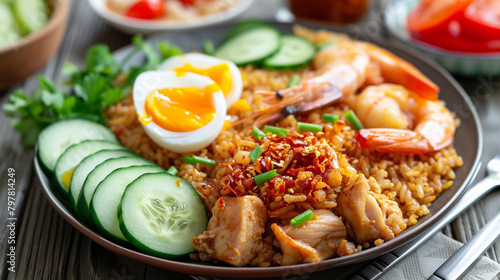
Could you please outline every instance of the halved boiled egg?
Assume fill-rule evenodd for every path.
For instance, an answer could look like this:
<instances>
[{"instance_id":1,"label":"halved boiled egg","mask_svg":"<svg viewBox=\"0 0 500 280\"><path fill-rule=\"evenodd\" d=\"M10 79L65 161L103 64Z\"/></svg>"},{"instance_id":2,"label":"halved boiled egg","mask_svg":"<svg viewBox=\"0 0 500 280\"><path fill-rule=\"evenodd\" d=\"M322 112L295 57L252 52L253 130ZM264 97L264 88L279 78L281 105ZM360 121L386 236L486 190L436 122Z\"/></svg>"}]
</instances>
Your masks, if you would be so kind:
<instances>
[{"instance_id":1,"label":"halved boiled egg","mask_svg":"<svg viewBox=\"0 0 500 280\"><path fill-rule=\"evenodd\" d=\"M220 87L209 78L189 72L181 73L170 71L147 71L138 76L134 84L133 93L134 104L141 124L150 138L159 145L172 151L182 153L196 151L208 146L219 134L222 129L226 113L226 103Z\"/></svg>"},{"instance_id":2,"label":"halved boiled egg","mask_svg":"<svg viewBox=\"0 0 500 280\"><path fill-rule=\"evenodd\" d=\"M179 55L172 57L163 62L158 68L158 70L170 70L178 73L189 72L199 74L210 78L218 84L224 94L226 102L228 108L241 98L243 84L241 74L237 66L233 62L199 53L186 53L188 54Z\"/></svg>"}]
</instances>

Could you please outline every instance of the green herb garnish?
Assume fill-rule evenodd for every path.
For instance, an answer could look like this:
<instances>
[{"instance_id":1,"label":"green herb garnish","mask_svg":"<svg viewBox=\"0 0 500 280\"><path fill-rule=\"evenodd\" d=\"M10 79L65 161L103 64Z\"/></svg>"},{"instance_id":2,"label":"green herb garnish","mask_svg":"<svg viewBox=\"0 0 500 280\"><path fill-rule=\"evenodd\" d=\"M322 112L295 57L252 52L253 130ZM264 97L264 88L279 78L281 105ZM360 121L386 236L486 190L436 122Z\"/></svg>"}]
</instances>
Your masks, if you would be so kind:
<instances>
[{"instance_id":1,"label":"green herb garnish","mask_svg":"<svg viewBox=\"0 0 500 280\"><path fill-rule=\"evenodd\" d=\"M260 174L254 177L255 184L258 185L259 185L277 176L278 176L276 169L273 169L273 170Z\"/></svg>"},{"instance_id":2,"label":"green herb garnish","mask_svg":"<svg viewBox=\"0 0 500 280\"><path fill-rule=\"evenodd\" d=\"M81 69L70 63L65 63L61 71L64 76L69 77L64 87L57 87L51 79L43 76L38 77L40 86L30 96L22 89L15 90L9 97L9 102L3 106L3 110L11 119L11 125L24 136L24 145L31 148L36 143L39 132L48 125L62 119L81 118L105 124L104 110L112 104L124 98L131 92L131 88L137 76L145 71L156 69L162 60L170 56L182 53L177 47L170 47L166 41L158 42L161 57L154 51L151 45L147 43L139 36L135 36L132 40L134 48L119 64L107 46L101 44L92 46L87 52L85 58L85 66ZM144 64L136 66L129 66L130 59L140 52L144 53L146 57Z\"/></svg>"},{"instance_id":3,"label":"green herb garnish","mask_svg":"<svg viewBox=\"0 0 500 280\"><path fill-rule=\"evenodd\" d=\"M261 140L265 137L266 137L265 133L264 133L260 130L258 128L254 127L252 130L252 133L254 137L260 141Z\"/></svg>"},{"instance_id":4,"label":"green herb garnish","mask_svg":"<svg viewBox=\"0 0 500 280\"><path fill-rule=\"evenodd\" d=\"M203 49L205 53L205 54L213 56L215 53L215 48L213 42L210 40L205 40L203 43Z\"/></svg>"},{"instance_id":5,"label":"green herb garnish","mask_svg":"<svg viewBox=\"0 0 500 280\"><path fill-rule=\"evenodd\" d=\"M250 153L249 155L253 162L255 162L258 157L262 154L262 149L258 144Z\"/></svg>"},{"instance_id":6,"label":"green herb garnish","mask_svg":"<svg viewBox=\"0 0 500 280\"><path fill-rule=\"evenodd\" d=\"M364 127L359 119L354 112L355 111L349 110L348 112L344 113L344 117L348 120L355 129L355 130L359 130L364 128Z\"/></svg>"},{"instance_id":7,"label":"green herb garnish","mask_svg":"<svg viewBox=\"0 0 500 280\"><path fill-rule=\"evenodd\" d=\"M287 88L289 88L298 84L300 80L300 76L296 74L297 75L293 75L287 85Z\"/></svg>"},{"instance_id":8,"label":"green herb garnish","mask_svg":"<svg viewBox=\"0 0 500 280\"><path fill-rule=\"evenodd\" d=\"M279 136L283 136L284 137L288 135L288 129L272 126L265 125L263 129L264 133L270 133L275 134Z\"/></svg>"},{"instance_id":9,"label":"green herb garnish","mask_svg":"<svg viewBox=\"0 0 500 280\"><path fill-rule=\"evenodd\" d=\"M311 210L306 210L306 211L302 213L291 219L290 224L295 227L297 227L301 225L307 221L311 220L313 217L313 211Z\"/></svg>"},{"instance_id":10,"label":"green herb garnish","mask_svg":"<svg viewBox=\"0 0 500 280\"><path fill-rule=\"evenodd\" d=\"M166 172L171 174L175 176L176 175L178 171L176 167L172 165L173 166L170 166Z\"/></svg>"},{"instance_id":11,"label":"green herb garnish","mask_svg":"<svg viewBox=\"0 0 500 280\"><path fill-rule=\"evenodd\" d=\"M330 123L334 124L338 122L339 118L339 116L334 114L324 114L322 117L322 121L326 123Z\"/></svg>"},{"instance_id":12,"label":"green herb garnish","mask_svg":"<svg viewBox=\"0 0 500 280\"><path fill-rule=\"evenodd\" d=\"M297 125L297 130L300 132L312 132L314 133L319 132L323 130L323 127L320 125L308 123L302 122L298 122Z\"/></svg>"},{"instance_id":13,"label":"green herb garnish","mask_svg":"<svg viewBox=\"0 0 500 280\"><path fill-rule=\"evenodd\" d=\"M215 166L216 164L215 160L205 158L197 156L184 156L183 158L184 162L185 162L194 166L197 163L203 164L211 166Z\"/></svg>"}]
</instances>

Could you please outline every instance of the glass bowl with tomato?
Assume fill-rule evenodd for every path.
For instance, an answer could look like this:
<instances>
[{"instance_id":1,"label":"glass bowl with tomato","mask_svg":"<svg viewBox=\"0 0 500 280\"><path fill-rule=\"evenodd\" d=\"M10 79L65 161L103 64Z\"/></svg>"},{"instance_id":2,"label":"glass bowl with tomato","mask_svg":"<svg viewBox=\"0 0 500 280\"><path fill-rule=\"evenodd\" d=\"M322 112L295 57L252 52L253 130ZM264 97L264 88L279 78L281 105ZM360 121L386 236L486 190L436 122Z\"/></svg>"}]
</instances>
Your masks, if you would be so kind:
<instances>
[{"instance_id":1,"label":"glass bowl with tomato","mask_svg":"<svg viewBox=\"0 0 500 280\"><path fill-rule=\"evenodd\" d=\"M399 41L420 51L440 64L454 74L470 76L485 75L500 75L500 0L395 0L388 5L385 11L385 25L391 35Z\"/></svg>"},{"instance_id":2,"label":"glass bowl with tomato","mask_svg":"<svg viewBox=\"0 0 500 280\"><path fill-rule=\"evenodd\" d=\"M213 25L227 21L238 16L246 10L253 2L253 0L88 0L91 7L98 15L111 25L124 32L130 34L148 34L173 31L183 31Z\"/></svg>"}]
</instances>

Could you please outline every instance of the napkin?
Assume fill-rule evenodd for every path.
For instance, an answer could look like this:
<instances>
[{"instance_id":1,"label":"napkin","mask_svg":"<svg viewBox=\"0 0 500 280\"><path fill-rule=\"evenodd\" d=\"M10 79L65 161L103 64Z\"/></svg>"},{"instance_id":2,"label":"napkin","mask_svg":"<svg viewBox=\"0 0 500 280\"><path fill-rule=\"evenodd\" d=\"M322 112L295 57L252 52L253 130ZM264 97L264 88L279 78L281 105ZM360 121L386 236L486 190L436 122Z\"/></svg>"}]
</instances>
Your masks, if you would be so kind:
<instances>
[{"instance_id":1,"label":"napkin","mask_svg":"<svg viewBox=\"0 0 500 280\"><path fill-rule=\"evenodd\" d=\"M449 258L460 248L463 244L439 232L419 248L401 260L384 274L379 278L385 280L414 280L427 279ZM500 275L500 264L487 257L483 256L476 262L464 273L460 279L465 280L488 280L497 279ZM351 279L365 279L362 277L355 277L358 270L369 263L362 264L358 264L322 272L314 274L307 278L316 280L323 279L334 279L338 280ZM300 275L295 279L302 279Z\"/></svg>"},{"instance_id":2,"label":"napkin","mask_svg":"<svg viewBox=\"0 0 500 280\"><path fill-rule=\"evenodd\" d=\"M426 279L430 276L456 251L460 248L463 244L453 239L448 237L441 233L439 233L411 254L398 263L395 267L390 270L384 275L383 279L393 280L412 279ZM461 279L468 280L481 280L479 279L489 280L493 279L500 274L500 265L489 258L483 256L465 272Z\"/></svg>"}]
</instances>

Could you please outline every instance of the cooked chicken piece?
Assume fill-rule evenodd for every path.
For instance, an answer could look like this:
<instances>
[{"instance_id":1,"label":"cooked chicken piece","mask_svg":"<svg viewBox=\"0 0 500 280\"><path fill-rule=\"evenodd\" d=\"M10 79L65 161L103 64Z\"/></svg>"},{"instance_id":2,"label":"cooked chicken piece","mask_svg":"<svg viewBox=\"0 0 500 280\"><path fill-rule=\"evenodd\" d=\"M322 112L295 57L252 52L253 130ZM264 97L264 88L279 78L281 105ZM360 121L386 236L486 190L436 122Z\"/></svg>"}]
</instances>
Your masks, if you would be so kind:
<instances>
[{"instance_id":1,"label":"cooked chicken piece","mask_svg":"<svg viewBox=\"0 0 500 280\"><path fill-rule=\"evenodd\" d=\"M334 214L329 210L314 210L314 218L297 227L289 225L282 228L276 224L272 224L272 229L281 246L282 254L275 255L275 260L281 265L289 265L301 263L317 262L338 255L337 250L342 241L346 239L346 231L341 219Z\"/></svg>"},{"instance_id":2,"label":"cooked chicken piece","mask_svg":"<svg viewBox=\"0 0 500 280\"><path fill-rule=\"evenodd\" d=\"M343 190L337 201L339 205L336 210L345 220L347 230L349 235L358 243L371 242L377 239L382 239L386 241L394 238L399 233L406 228L406 224L403 220L402 212L397 203L388 199L385 195L380 193L380 187L374 178L367 179L363 174L358 174L356 182L350 187Z\"/></svg>"},{"instance_id":3,"label":"cooked chicken piece","mask_svg":"<svg viewBox=\"0 0 500 280\"><path fill-rule=\"evenodd\" d=\"M267 220L267 215L266 208L261 199L255 196L232 197L224 196L219 199L211 211L213 215L210 220L208 225L208 229L198 237L193 237L193 246L199 251L201 259L207 259L207 256L214 258L235 266L244 266L249 264L258 265L270 260L273 254L270 244L262 242L262 236L265 231L265 224ZM252 261L259 256L258 261ZM268 256L267 260L264 256Z\"/></svg>"},{"instance_id":4,"label":"cooked chicken piece","mask_svg":"<svg viewBox=\"0 0 500 280\"><path fill-rule=\"evenodd\" d=\"M272 223L271 227L276 237L280 243L282 253L275 256L275 261L281 265L291 265L301 263L306 263L319 262L320 260L319 253L313 248L307 244L299 240L296 240L287 235L284 229L277 225L278 224Z\"/></svg>"}]
</instances>

